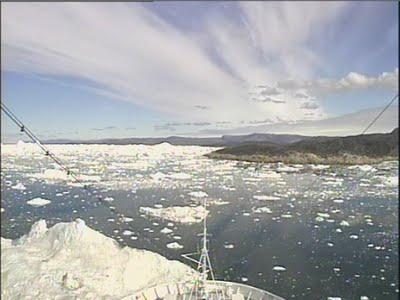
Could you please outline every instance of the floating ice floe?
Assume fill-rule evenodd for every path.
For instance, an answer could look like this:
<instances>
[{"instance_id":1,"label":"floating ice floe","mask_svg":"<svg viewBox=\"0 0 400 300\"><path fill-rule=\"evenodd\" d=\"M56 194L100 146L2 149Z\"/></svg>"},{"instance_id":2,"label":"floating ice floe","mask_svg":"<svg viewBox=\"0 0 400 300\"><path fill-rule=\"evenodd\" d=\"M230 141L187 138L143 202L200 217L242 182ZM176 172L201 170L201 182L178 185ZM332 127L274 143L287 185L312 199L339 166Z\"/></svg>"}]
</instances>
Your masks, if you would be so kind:
<instances>
[{"instance_id":1,"label":"floating ice floe","mask_svg":"<svg viewBox=\"0 0 400 300\"><path fill-rule=\"evenodd\" d=\"M341 186L343 184L343 180L342 178L328 177L329 178L324 178L324 182L322 183L323 185L336 186Z\"/></svg>"},{"instance_id":2,"label":"floating ice floe","mask_svg":"<svg viewBox=\"0 0 400 300\"><path fill-rule=\"evenodd\" d=\"M273 267L273 270L276 271L281 272L286 271L286 268L282 266L278 265L277 265Z\"/></svg>"},{"instance_id":3,"label":"floating ice floe","mask_svg":"<svg viewBox=\"0 0 400 300\"><path fill-rule=\"evenodd\" d=\"M202 191L193 191L188 194L192 197L199 198L203 198L208 197L208 194L206 192Z\"/></svg>"},{"instance_id":4,"label":"floating ice floe","mask_svg":"<svg viewBox=\"0 0 400 300\"><path fill-rule=\"evenodd\" d=\"M320 217L324 218L328 218L331 216L327 213L323 213L319 212L316 214Z\"/></svg>"},{"instance_id":5,"label":"floating ice floe","mask_svg":"<svg viewBox=\"0 0 400 300\"><path fill-rule=\"evenodd\" d=\"M279 179L282 178L281 174L278 173L273 171L269 171L265 173L261 173L256 176L259 178L275 179Z\"/></svg>"},{"instance_id":6,"label":"floating ice floe","mask_svg":"<svg viewBox=\"0 0 400 300\"><path fill-rule=\"evenodd\" d=\"M39 207L44 206L48 204L52 202L51 201L47 199L43 199L43 198L38 197L33 199L32 199L26 202L28 204L32 206L33 206Z\"/></svg>"},{"instance_id":7,"label":"floating ice floe","mask_svg":"<svg viewBox=\"0 0 400 300\"><path fill-rule=\"evenodd\" d=\"M355 239L355 240L359 238L358 235L354 234L353 234L348 237L351 239Z\"/></svg>"},{"instance_id":8,"label":"floating ice floe","mask_svg":"<svg viewBox=\"0 0 400 300\"><path fill-rule=\"evenodd\" d=\"M292 173L300 171L300 168L298 167L285 166L281 166L276 169L277 172Z\"/></svg>"},{"instance_id":9,"label":"floating ice floe","mask_svg":"<svg viewBox=\"0 0 400 300\"><path fill-rule=\"evenodd\" d=\"M205 215L209 213L203 206L198 206L194 207L188 206L172 206L174 207L160 208L140 207L139 210L140 212L150 216L159 218L175 222L184 223L197 223L202 221Z\"/></svg>"},{"instance_id":10,"label":"floating ice floe","mask_svg":"<svg viewBox=\"0 0 400 300\"><path fill-rule=\"evenodd\" d=\"M391 187L398 187L399 185L399 180L398 176L393 176L391 177L387 177L385 183L386 186Z\"/></svg>"},{"instance_id":11,"label":"floating ice floe","mask_svg":"<svg viewBox=\"0 0 400 300\"><path fill-rule=\"evenodd\" d=\"M290 214L283 214L282 213L281 218L283 218L287 219L292 218L292 215Z\"/></svg>"},{"instance_id":12,"label":"floating ice floe","mask_svg":"<svg viewBox=\"0 0 400 300\"><path fill-rule=\"evenodd\" d=\"M12 186L11 185L11 189L20 190L26 190L26 187L21 183L17 183L16 185Z\"/></svg>"},{"instance_id":13,"label":"floating ice floe","mask_svg":"<svg viewBox=\"0 0 400 300\"><path fill-rule=\"evenodd\" d=\"M177 180L186 180L191 179L191 175L186 173L180 172L178 173L173 173L168 175L169 178Z\"/></svg>"},{"instance_id":14,"label":"floating ice floe","mask_svg":"<svg viewBox=\"0 0 400 300\"><path fill-rule=\"evenodd\" d=\"M272 213L271 209L267 207L259 207L257 208L253 208L253 212L256 213Z\"/></svg>"},{"instance_id":15,"label":"floating ice floe","mask_svg":"<svg viewBox=\"0 0 400 300\"><path fill-rule=\"evenodd\" d=\"M229 202L228 201L224 201L220 199L211 199L210 201L209 199L207 203L210 205L220 206L229 204Z\"/></svg>"},{"instance_id":16,"label":"floating ice floe","mask_svg":"<svg viewBox=\"0 0 400 300\"><path fill-rule=\"evenodd\" d=\"M153 180L158 181L163 179L167 177L167 175L161 172L156 172L158 173L152 174L150 176Z\"/></svg>"},{"instance_id":17,"label":"floating ice floe","mask_svg":"<svg viewBox=\"0 0 400 300\"><path fill-rule=\"evenodd\" d=\"M172 249L182 249L183 247L182 245L176 242L171 242L173 243L169 243L165 246L167 246L167 248Z\"/></svg>"},{"instance_id":18,"label":"floating ice floe","mask_svg":"<svg viewBox=\"0 0 400 300\"><path fill-rule=\"evenodd\" d=\"M126 223L134 221L133 220L133 218L129 217L124 217L123 216L122 221Z\"/></svg>"},{"instance_id":19,"label":"floating ice floe","mask_svg":"<svg viewBox=\"0 0 400 300\"><path fill-rule=\"evenodd\" d=\"M29 174L29 178L30 177L38 179L42 179L52 181L57 181L61 180L68 181L71 179L69 175L65 171L56 169L46 169L43 173L39 173ZM78 176L81 181L90 182L97 182L101 180L100 176L92 175L80 175Z\"/></svg>"},{"instance_id":20,"label":"floating ice floe","mask_svg":"<svg viewBox=\"0 0 400 300\"><path fill-rule=\"evenodd\" d=\"M1 213L5 211L5 209L3 208L1 208Z\"/></svg>"},{"instance_id":21,"label":"floating ice floe","mask_svg":"<svg viewBox=\"0 0 400 300\"><path fill-rule=\"evenodd\" d=\"M322 170L329 169L330 167L330 165L324 165L318 164L320 165L314 165L312 164L310 165L311 169L316 170Z\"/></svg>"},{"instance_id":22,"label":"floating ice floe","mask_svg":"<svg viewBox=\"0 0 400 300\"><path fill-rule=\"evenodd\" d=\"M165 227L161 230L159 231L164 234L168 234L173 232L174 231L166 227Z\"/></svg>"},{"instance_id":23,"label":"floating ice floe","mask_svg":"<svg viewBox=\"0 0 400 300\"><path fill-rule=\"evenodd\" d=\"M233 249L234 248L234 244L224 244L224 248L227 249Z\"/></svg>"},{"instance_id":24,"label":"floating ice floe","mask_svg":"<svg viewBox=\"0 0 400 300\"><path fill-rule=\"evenodd\" d=\"M130 236L134 234L135 233L129 230L125 230L121 233L123 234L121 235Z\"/></svg>"},{"instance_id":25,"label":"floating ice floe","mask_svg":"<svg viewBox=\"0 0 400 300\"><path fill-rule=\"evenodd\" d=\"M280 200L281 198L276 196L262 195L253 195L253 198L257 200L270 201Z\"/></svg>"},{"instance_id":26,"label":"floating ice floe","mask_svg":"<svg viewBox=\"0 0 400 300\"><path fill-rule=\"evenodd\" d=\"M370 165L356 165L354 166L349 166L348 169L358 169L363 172L375 172L376 170L377 169Z\"/></svg>"},{"instance_id":27,"label":"floating ice floe","mask_svg":"<svg viewBox=\"0 0 400 300\"><path fill-rule=\"evenodd\" d=\"M133 294L156 283L166 283L170 281L180 282L194 279L197 272L180 262L169 260L154 252L126 247L122 248L112 239L86 226L82 220L77 219L74 223L59 223L48 229L45 220L37 221L32 227L30 233L14 241L7 239L1 238L1 275L2 281L1 288L2 298L13 299L35 299L42 298L44 294L47 299L70 299L73 292L73 298L86 299L120 299Z\"/></svg>"},{"instance_id":28,"label":"floating ice floe","mask_svg":"<svg viewBox=\"0 0 400 300\"><path fill-rule=\"evenodd\" d=\"M342 199L334 199L333 202L336 203L342 203L345 201Z\"/></svg>"},{"instance_id":29,"label":"floating ice floe","mask_svg":"<svg viewBox=\"0 0 400 300\"><path fill-rule=\"evenodd\" d=\"M348 222L344 220L343 219L340 223L341 226L347 226L345 227L350 226L349 222Z\"/></svg>"}]
</instances>

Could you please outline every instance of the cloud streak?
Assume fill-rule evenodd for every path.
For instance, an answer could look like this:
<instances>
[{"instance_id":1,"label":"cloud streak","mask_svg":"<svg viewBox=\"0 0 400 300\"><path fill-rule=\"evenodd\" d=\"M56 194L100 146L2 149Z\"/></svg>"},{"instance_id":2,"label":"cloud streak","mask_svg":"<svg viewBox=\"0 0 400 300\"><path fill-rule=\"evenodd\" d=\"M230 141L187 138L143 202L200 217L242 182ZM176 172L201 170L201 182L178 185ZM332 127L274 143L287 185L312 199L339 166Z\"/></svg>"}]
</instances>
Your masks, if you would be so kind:
<instances>
[{"instance_id":1,"label":"cloud streak","mask_svg":"<svg viewBox=\"0 0 400 300\"><path fill-rule=\"evenodd\" d=\"M190 126L205 126L223 119L233 123L245 118L249 120L282 119L293 121L326 117L326 111L317 103L324 94L355 89L378 88L391 88L399 73L384 73L376 77L370 77L354 72L341 79L319 79L317 70L326 64L323 55L311 47L309 42L320 38L349 7L346 2L282 3L240 2L229 4L229 9L220 7L198 18L199 30L186 31L153 10L153 4L129 3L8 3L2 3L2 68L6 71L33 74L60 80L71 79L78 80L80 86L100 95L119 100L128 101L164 114L173 119ZM154 130L173 130L176 124L155 125ZM256 90L249 96L248 92L255 86Z\"/></svg>"}]
</instances>

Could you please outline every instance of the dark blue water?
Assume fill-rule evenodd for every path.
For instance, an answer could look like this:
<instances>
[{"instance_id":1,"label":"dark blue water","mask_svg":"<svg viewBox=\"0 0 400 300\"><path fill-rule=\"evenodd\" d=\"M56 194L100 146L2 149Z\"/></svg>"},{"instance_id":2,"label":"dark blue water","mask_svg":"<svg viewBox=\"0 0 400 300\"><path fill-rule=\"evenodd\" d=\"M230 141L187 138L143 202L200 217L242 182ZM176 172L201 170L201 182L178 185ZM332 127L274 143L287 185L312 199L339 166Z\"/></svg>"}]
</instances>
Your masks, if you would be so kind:
<instances>
[{"instance_id":1,"label":"dark blue water","mask_svg":"<svg viewBox=\"0 0 400 300\"><path fill-rule=\"evenodd\" d=\"M345 181L351 178L349 171L344 171L345 184L339 187L318 185L307 189L307 184L314 180L310 173L282 174L284 186L266 180L254 181L247 180L256 173L254 167L244 168L239 165L234 170L216 175L206 170L196 170L194 178L190 183L175 186L157 185L131 189L106 189L100 186L88 192L79 187L73 187L61 182L52 183L42 180L31 180L20 170L7 169L2 171L2 206L1 231L2 237L15 239L28 232L35 221L45 218L49 225L81 218L91 227L117 240L122 245L155 251L171 259L177 259L190 264L182 258L181 254L195 251L198 247L197 233L201 232L201 224L186 224L174 223L172 234L163 234L159 232L170 222L141 215L138 207L161 204L165 207L177 205L192 205L194 200L187 193L200 189L208 194L210 199L218 199L229 202L225 205L209 207L208 229L210 233L210 255L217 278L250 284L289 299L324 299L335 296L344 299L358 299L362 296L367 296L371 299L397 299L399 294L398 277L398 204L396 188L379 188L372 185L356 190ZM93 192L114 198L110 205L114 206L116 211L133 218L133 222L118 224L112 220L119 217L93 197ZM25 202L36 197L51 199L51 204L41 207L32 207ZM263 201L252 198L256 194L274 194L283 194L280 201ZM184 248L180 250L167 249L166 244L178 241ZM267 206L273 213L254 213L253 208ZM27 188L23 191L10 188L19 181ZM329 217L317 222L317 213L328 213ZM125 230L133 231L136 239L121 234ZM285 267L287 271L277 272L272 269L277 265ZM344 203L334 203L332 199L344 198ZM226 190L223 185L233 187L237 190ZM166 164L163 171L171 170L171 166ZM350 226L339 225L345 219ZM224 248L228 244L234 245L232 249ZM180 236L181 240L175 240L173 236ZM384 171L393 174L396 170ZM152 173L147 170L142 175ZM55 194L65 193L60 197Z\"/></svg>"}]
</instances>

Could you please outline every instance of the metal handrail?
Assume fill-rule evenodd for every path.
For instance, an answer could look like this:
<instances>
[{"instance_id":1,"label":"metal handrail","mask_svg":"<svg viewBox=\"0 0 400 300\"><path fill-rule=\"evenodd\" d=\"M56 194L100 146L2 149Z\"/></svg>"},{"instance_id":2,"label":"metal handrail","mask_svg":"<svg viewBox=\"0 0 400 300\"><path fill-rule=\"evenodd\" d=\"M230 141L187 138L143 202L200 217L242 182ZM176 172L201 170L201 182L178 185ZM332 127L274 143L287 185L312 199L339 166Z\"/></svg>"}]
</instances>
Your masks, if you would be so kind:
<instances>
[{"instance_id":1,"label":"metal handrail","mask_svg":"<svg viewBox=\"0 0 400 300\"><path fill-rule=\"evenodd\" d=\"M179 282L159 284L154 285L141 290L131 295L125 297L121 300L143 300L163 299L167 295L175 295L183 298L185 294L191 292L191 286L195 284L193 281L185 281L183 282ZM240 292L243 295L244 299L269 300L285 300L283 298L264 290L251 286L239 283L226 281L217 281L207 280L207 288L223 289L229 300L229 295ZM170 292L177 289L177 293Z\"/></svg>"}]
</instances>

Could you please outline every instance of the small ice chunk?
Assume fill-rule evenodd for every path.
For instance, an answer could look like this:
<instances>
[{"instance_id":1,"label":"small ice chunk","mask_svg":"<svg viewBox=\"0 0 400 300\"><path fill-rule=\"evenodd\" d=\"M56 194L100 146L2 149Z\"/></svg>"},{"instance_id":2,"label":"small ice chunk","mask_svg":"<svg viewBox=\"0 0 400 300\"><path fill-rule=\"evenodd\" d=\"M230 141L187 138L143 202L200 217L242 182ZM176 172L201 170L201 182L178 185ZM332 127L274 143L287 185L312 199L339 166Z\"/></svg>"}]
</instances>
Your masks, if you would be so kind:
<instances>
[{"instance_id":1,"label":"small ice chunk","mask_svg":"<svg viewBox=\"0 0 400 300\"><path fill-rule=\"evenodd\" d=\"M191 196L197 198L203 198L208 197L208 194L206 192L202 191L193 191L188 194Z\"/></svg>"},{"instance_id":2,"label":"small ice chunk","mask_svg":"<svg viewBox=\"0 0 400 300\"><path fill-rule=\"evenodd\" d=\"M168 176L166 175L165 174L161 172L156 172L158 173L152 174L150 176L153 180L158 181L163 179Z\"/></svg>"},{"instance_id":3,"label":"small ice chunk","mask_svg":"<svg viewBox=\"0 0 400 300\"><path fill-rule=\"evenodd\" d=\"M224 244L224 248L227 249L233 249L234 248L234 244Z\"/></svg>"},{"instance_id":4,"label":"small ice chunk","mask_svg":"<svg viewBox=\"0 0 400 300\"><path fill-rule=\"evenodd\" d=\"M105 196L104 201L110 202L114 201L114 198L109 196L107 197L106 198Z\"/></svg>"},{"instance_id":5,"label":"small ice chunk","mask_svg":"<svg viewBox=\"0 0 400 300\"><path fill-rule=\"evenodd\" d=\"M320 217L324 218L328 218L331 216L327 213L322 213L318 212L317 215Z\"/></svg>"},{"instance_id":6,"label":"small ice chunk","mask_svg":"<svg viewBox=\"0 0 400 300\"><path fill-rule=\"evenodd\" d=\"M31 205L32 206L39 207L44 206L52 202L49 200L38 197L33 199L32 199L28 201L27 200L27 204Z\"/></svg>"},{"instance_id":7,"label":"small ice chunk","mask_svg":"<svg viewBox=\"0 0 400 300\"><path fill-rule=\"evenodd\" d=\"M267 207L259 207L257 208L253 208L253 212L256 213L272 213L271 209Z\"/></svg>"},{"instance_id":8,"label":"small ice chunk","mask_svg":"<svg viewBox=\"0 0 400 300\"><path fill-rule=\"evenodd\" d=\"M299 170L299 168L288 166L281 166L276 169L277 172L282 172L291 173L298 172Z\"/></svg>"},{"instance_id":9,"label":"small ice chunk","mask_svg":"<svg viewBox=\"0 0 400 300\"><path fill-rule=\"evenodd\" d=\"M340 272L341 269L338 267L336 267L332 269L334 270L332 271L336 272Z\"/></svg>"},{"instance_id":10,"label":"small ice chunk","mask_svg":"<svg viewBox=\"0 0 400 300\"><path fill-rule=\"evenodd\" d=\"M272 201L278 200L282 199L280 197L265 195L254 195L253 198L257 200Z\"/></svg>"},{"instance_id":11,"label":"small ice chunk","mask_svg":"<svg viewBox=\"0 0 400 300\"><path fill-rule=\"evenodd\" d=\"M398 176L393 176L391 177L387 177L386 179L386 183L385 181L386 186L391 187L397 187L399 184L399 180Z\"/></svg>"},{"instance_id":12,"label":"small ice chunk","mask_svg":"<svg viewBox=\"0 0 400 300\"><path fill-rule=\"evenodd\" d=\"M349 222L348 222L344 220L340 222L340 225L343 226L350 226Z\"/></svg>"},{"instance_id":13,"label":"small ice chunk","mask_svg":"<svg viewBox=\"0 0 400 300\"><path fill-rule=\"evenodd\" d=\"M122 221L128 223L128 222L132 222L133 220L133 218L129 217L123 217Z\"/></svg>"},{"instance_id":14,"label":"small ice chunk","mask_svg":"<svg viewBox=\"0 0 400 300\"><path fill-rule=\"evenodd\" d=\"M287 218L292 218L292 215L290 214L282 214L281 217L284 218L289 219Z\"/></svg>"},{"instance_id":15,"label":"small ice chunk","mask_svg":"<svg viewBox=\"0 0 400 300\"><path fill-rule=\"evenodd\" d=\"M124 230L122 233L123 235L128 236L132 235L135 233L129 230Z\"/></svg>"},{"instance_id":16,"label":"small ice chunk","mask_svg":"<svg viewBox=\"0 0 400 300\"><path fill-rule=\"evenodd\" d=\"M191 179L191 175L189 174L184 173L180 172L181 173L175 173L167 175L170 177L168 178L170 178L178 180L184 180Z\"/></svg>"},{"instance_id":17,"label":"small ice chunk","mask_svg":"<svg viewBox=\"0 0 400 300\"><path fill-rule=\"evenodd\" d=\"M276 271L281 272L286 271L286 268L282 266L278 265L277 265L273 267L273 270Z\"/></svg>"},{"instance_id":18,"label":"small ice chunk","mask_svg":"<svg viewBox=\"0 0 400 300\"><path fill-rule=\"evenodd\" d=\"M173 243L168 243L167 246L167 248L172 249L182 249L183 247L182 245L176 242L171 242Z\"/></svg>"},{"instance_id":19,"label":"small ice chunk","mask_svg":"<svg viewBox=\"0 0 400 300\"><path fill-rule=\"evenodd\" d=\"M353 234L349 236L351 240L352 239L358 239L359 238L358 235L354 234Z\"/></svg>"},{"instance_id":20,"label":"small ice chunk","mask_svg":"<svg viewBox=\"0 0 400 300\"><path fill-rule=\"evenodd\" d=\"M342 199L334 199L333 202L336 203L342 203L345 201Z\"/></svg>"},{"instance_id":21,"label":"small ice chunk","mask_svg":"<svg viewBox=\"0 0 400 300\"><path fill-rule=\"evenodd\" d=\"M243 277L240 279L244 282L247 282L248 280L248 278L247 277Z\"/></svg>"},{"instance_id":22,"label":"small ice chunk","mask_svg":"<svg viewBox=\"0 0 400 300\"><path fill-rule=\"evenodd\" d=\"M161 230L159 231L164 234L168 234L173 232L174 231L166 227L165 227Z\"/></svg>"},{"instance_id":23,"label":"small ice chunk","mask_svg":"<svg viewBox=\"0 0 400 300\"><path fill-rule=\"evenodd\" d=\"M10 187L13 189L18 190L26 190L26 188L22 183L18 183L15 185Z\"/></svg>"}]
</instances>

